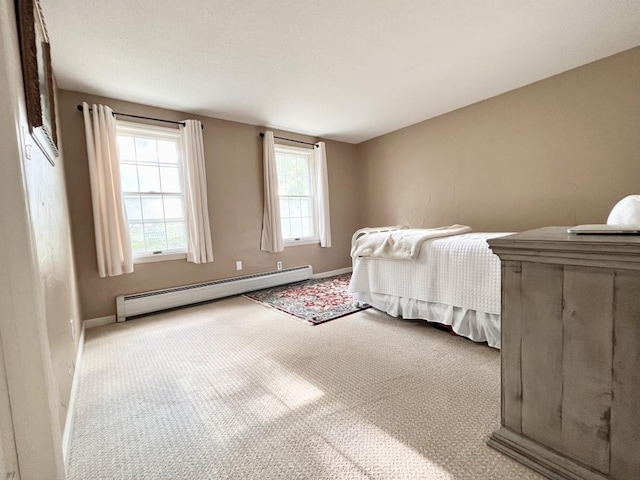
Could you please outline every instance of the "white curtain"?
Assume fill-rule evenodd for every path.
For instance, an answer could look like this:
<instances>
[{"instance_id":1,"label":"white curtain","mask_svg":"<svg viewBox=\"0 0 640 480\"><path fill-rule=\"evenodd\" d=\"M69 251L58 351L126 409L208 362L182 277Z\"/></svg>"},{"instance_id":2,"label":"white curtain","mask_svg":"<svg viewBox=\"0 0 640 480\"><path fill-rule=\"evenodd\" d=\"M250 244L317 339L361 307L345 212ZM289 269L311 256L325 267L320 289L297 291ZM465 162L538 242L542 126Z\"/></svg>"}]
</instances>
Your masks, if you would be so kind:
<instances>
[{"instance_id":1,"label":"white curtain","mask_svg":"<svg viewBox=\"0 0 640 480\"><path fill-rule=\"evenodd\" d=\"M282 236L279 199L278 190L278 179L273 132L267 131L263 138L263 159L264 181L264 200L263 221L261 243L261 250L273 253L282 252L284 249L284 244Z\"/></svg>"},{"instance_id":2,"label":"white curtain","mask_svg":"<svg viewBox=\"0 0 640 480\"><path fill-rule=\"evenodd\" d=\"M326 152L325 142L319 142L314 150L316 171L316 181L318 221L320 242L321 247L331 247L331 233L330 218L329 197Z\"/></svg>"},{"instance_id":3,"label":"white curtain","mask_svg":"<svg viewBox=\"0 0 640 480\"><path fill-rule=\"evenodd\" d=\"M213 253L207 201L207 190L202 125L200 121L194 120L185 120L184 124L180 126L182 140L185 202L187 237L187 261L198 264L213 262Z\"/></svg>"},{"instance_id":4,"label":"white curtain","mask_svg":"<svg viewBox=\"0 0 640 480\"><path fill-rule=\"evenodd\" d=\"M117 146L116 125L112 109L103 105L89 105L83 101L83 109L92 199L98 269L100 277L115 276L133 272L133 260L129 229L123 205L121 191L120 169Z\"/></svg>"}]
</instances>

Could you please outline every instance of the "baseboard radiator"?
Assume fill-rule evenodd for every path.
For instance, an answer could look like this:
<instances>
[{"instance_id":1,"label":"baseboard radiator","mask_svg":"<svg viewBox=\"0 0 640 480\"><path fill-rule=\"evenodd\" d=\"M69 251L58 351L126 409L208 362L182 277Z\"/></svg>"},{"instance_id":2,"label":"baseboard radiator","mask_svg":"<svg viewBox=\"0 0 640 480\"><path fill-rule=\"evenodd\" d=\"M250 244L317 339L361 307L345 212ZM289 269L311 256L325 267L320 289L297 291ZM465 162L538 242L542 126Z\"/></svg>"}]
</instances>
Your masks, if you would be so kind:
<instances>
[{"instance_id":1,"label":"baseboard radiator","mask_svg":"<svg viewBox=\"0 0 640 480\"><path fill-rule=\"evenodd\" d=\"M262 289L310 279L314 273L311 265L298 267L269 272L189 285L142 293L116 296L117 316L117 322L123 322L128 318L168 309L190 305Z\"/></svg>"}]
</instances>

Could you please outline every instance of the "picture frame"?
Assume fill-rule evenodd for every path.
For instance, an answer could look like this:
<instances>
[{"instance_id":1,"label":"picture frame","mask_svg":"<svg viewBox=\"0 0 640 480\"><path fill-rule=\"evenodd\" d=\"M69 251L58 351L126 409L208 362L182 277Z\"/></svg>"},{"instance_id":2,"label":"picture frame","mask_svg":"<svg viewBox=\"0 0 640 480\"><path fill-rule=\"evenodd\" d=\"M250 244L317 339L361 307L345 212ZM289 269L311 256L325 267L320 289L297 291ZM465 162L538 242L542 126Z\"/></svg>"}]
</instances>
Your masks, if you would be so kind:
<instances>
[{"instance_id":1,"label":"picture frame","mask_svg":"<svg viewBox=\"0 0 640 480\"><path fill-rule=\"evenodd\" d=\"M38 1L34 0L16 0L22 68L29 133L50 163L55 167L55 159L59 156L57 132L55 113L55 86L51 62L50 44Z\"/></svg>"}]
</instances>

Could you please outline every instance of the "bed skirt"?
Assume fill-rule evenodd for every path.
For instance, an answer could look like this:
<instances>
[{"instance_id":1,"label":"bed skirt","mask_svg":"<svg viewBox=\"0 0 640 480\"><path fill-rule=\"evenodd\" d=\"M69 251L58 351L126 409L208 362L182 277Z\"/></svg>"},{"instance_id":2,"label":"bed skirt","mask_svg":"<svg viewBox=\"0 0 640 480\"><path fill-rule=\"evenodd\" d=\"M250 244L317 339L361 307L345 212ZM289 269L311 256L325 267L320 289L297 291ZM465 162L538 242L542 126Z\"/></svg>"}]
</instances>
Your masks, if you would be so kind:
<instances>
[{"instance_id":1,"label":"bed skirt","mask_svg":"<svg viewBox=\"0 0 640 480\"><path fill-rule=\"evenodd\" d=\"M375 308L395 317L401 317L407 319L421 319L450 326L455 333L476 342L485 342L491 347L500 349L500 315L477 311L444 304L369 292L358 292L353 295L356 301L368 304Z\"/></svg>"}]
</instances>

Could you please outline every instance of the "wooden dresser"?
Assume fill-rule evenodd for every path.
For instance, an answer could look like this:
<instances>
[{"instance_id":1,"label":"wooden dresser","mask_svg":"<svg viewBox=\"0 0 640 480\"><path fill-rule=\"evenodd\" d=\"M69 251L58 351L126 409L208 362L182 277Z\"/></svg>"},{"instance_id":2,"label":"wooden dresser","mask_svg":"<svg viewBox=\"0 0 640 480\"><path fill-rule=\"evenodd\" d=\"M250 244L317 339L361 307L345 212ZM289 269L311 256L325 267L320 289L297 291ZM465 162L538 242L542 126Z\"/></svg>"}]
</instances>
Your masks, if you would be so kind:
<instances>
[{"instance_id":1,"label":"wooden dresser","mask_svg":"<svg viewBox=\"0 0 640 480\"><path fill-rule=\"evenodd\" d=\"M490 248L501 258L502 270L501 427L491 435L488 445L553 479L640 479L640 236L597 235L577 236L566 233L568 227L547 227L489 240Z\"/></svg>"}]
</instances>

